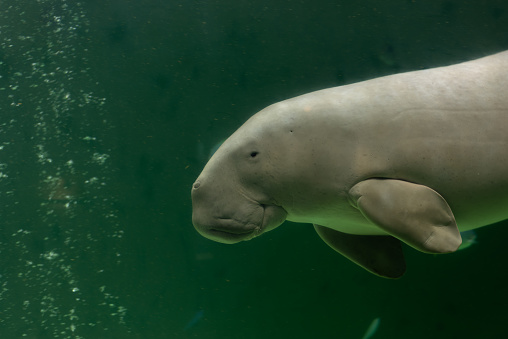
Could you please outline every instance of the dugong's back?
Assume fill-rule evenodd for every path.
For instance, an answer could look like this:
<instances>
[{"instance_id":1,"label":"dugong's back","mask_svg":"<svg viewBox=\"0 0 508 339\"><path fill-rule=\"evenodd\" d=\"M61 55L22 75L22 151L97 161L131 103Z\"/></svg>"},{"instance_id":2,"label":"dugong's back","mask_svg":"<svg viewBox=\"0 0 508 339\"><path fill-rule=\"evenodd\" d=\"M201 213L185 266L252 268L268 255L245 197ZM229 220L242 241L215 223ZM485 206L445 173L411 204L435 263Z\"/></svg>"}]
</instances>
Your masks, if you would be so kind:
<instances>
[{"instance_id":1,"label":"dugong's back","mask_svg":"<svg viewBox=\"0 0 508 339\"><path fill-rule=\"evenodd\" d=\"M337 179L351 185L368 178L395 178L425 185L439 192L448 202L462 230L474 228L496 222L508 218L508 51L484 58L451 66L394 75L311 93L277 104L283 106L285 112L298 112L299 124L311 134L320 131L315 140L324 143L334 139L335 153L329 157L337 159ZM344 163L349 164L349 171L344 171Z\"/></svg>"},{"instance_id":2,"label":"dugong's back","mask_svg":"<svg viewBox=\"0 0 508 339\"><path fill-rule=\"evenodd\" d=\"M391 177L403 176L406 180L421 183L434 189L444 196L454 213L461 230L482 226L508 218L508 51L470 62L426 71L401 74L399 80L394 75L395 83L393 87L399 91L399 100L405 104L391 112L380 126L390 127L399 140L393 147L385 145L384 152L379 148L379 152L392 159L386 167L392 169Z\"/></svg>"}]
</instances>

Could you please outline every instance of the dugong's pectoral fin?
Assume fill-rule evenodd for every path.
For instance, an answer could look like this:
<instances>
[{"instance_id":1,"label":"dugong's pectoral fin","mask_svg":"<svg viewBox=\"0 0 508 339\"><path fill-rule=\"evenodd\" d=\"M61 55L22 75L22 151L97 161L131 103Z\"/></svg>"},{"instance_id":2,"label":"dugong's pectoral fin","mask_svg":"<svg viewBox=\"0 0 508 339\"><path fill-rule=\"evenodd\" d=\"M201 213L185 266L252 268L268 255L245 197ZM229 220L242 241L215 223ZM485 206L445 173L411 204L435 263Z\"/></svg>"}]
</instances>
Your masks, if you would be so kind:
<instances>
[{"instance_id":1,"label":"dugong's pectoral fin","mask_svg":"<svg viewBox=\"0 0 508 339\"><path fill-rule=\"evenodd\" d=\"M399 240L390 236L381 236L353 235L344 233L325 227L318 225L314 225L315 229L318 234L329 246L349 259L369 271L382 277L391 278L399 278L404 274L406 267L400 242Z\"/></svg>"},{"instance_id":2,"label":"dugong's pectoral fin","mask_svg":"<svg viewBox=\"0 0 508 339\"><path fill-rule=\"evenodd\" d=\"M349 193L353 205L359 209L366 218L386 232L420 251L430 253L443 253L454 252L460 245L462 241L454 216L448 204L440 194L428 187L400 180L390 179L368 179L353 186Z\"/></svg>"}]
</instances>

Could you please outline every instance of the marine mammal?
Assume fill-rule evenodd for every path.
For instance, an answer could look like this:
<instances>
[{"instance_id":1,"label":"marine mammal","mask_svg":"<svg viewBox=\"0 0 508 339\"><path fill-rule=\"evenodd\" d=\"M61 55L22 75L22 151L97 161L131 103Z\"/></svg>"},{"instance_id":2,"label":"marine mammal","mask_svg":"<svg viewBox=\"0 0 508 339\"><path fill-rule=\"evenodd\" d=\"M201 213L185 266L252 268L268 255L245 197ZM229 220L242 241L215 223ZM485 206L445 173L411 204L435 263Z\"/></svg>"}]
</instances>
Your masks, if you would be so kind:
<instances>
[{"instance_id":1,"label":"marine mammal","mask_svg":"<svg viewBox=\"0 0 508 339\"><path fill-rule=\"evenodd\" d=\"M455 251L461 244L460 232L508 219L508 51L478 59L454 65L387 76L344 86L326 89L306 94L271 105L251 117L223 143L206 165L192 187L193 223L198 232L210 239L226 243L249 240L282 224L284 220L313 224L320 237L332 248L373 273L384 277L397 278L406 271L400 241L418 250L429 253L446 253Z\"/></svg>"}]
</instances>

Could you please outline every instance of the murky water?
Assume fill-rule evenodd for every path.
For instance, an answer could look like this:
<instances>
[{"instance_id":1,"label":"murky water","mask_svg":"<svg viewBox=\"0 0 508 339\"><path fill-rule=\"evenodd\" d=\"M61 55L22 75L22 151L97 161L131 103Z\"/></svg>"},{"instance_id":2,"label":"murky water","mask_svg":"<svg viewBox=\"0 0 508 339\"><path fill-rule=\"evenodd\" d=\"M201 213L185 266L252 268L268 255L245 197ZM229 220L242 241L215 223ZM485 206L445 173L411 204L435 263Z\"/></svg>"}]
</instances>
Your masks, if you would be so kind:
<instances>
[{"instance_id":1,"label":"murky water","mask_svg":"<svg viewBox=\"0 0 508 339\"><path fill-rule=\"evenodd\" d=\"M190 189L217 142L227 137L254 113L268 105L310 91L396 73L452 64L508 49L507 2L422 1L355 1L139 0L0 0L0 338L169 338L173 339L344 338L400 338L503 337L507 317L503 241L508 235L506 224L478 230L478 244L453 255L429 256L407 248L408 273L402 280L390 281L373 277L328 248L309 225L288 224L255 240L228 247L202 238L192 227Z\"/></svg>"},{"instance_id":2,"label":"murky water","mask_svg":"<svg viewBox=\"0 0 508 339\"><path fill-rule=\"evenodd\" d=\"M53 0L3 2L0 14L0 212L2 220L0 230L0 301L1 305L0 322L1 337L78 338L101 327L106 331L111 324L122 324L127 311L107 281L108 268L123 259L116 248L122 238L122 231L118 224L114 197L110 194L113 171L109 165L110 150L103 144L102 135L112 129L99 87L90 74L87 63L88 45L88 17L80 2ZM107 238L107 246L102 242Z\"/></svg>"}]
</instances>

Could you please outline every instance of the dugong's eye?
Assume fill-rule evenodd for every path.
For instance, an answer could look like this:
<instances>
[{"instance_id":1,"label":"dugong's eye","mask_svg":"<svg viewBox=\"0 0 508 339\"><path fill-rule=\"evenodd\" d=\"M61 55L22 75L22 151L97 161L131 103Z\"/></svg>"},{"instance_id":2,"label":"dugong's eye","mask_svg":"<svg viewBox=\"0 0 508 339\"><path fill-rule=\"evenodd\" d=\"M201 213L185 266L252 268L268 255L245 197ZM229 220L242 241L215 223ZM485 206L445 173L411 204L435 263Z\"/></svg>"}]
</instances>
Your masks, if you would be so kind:
<instances>
[{"instance_id":1,"label":"dugong's eye","mask_svg":"<svg viewBox=\"0 0 508 339\"><path fill-rule=\"evenodd\" d=\"M260 152L254 151L250 153L251 158L255 158L259 153Z\"/></svg>"}]
</instances>

